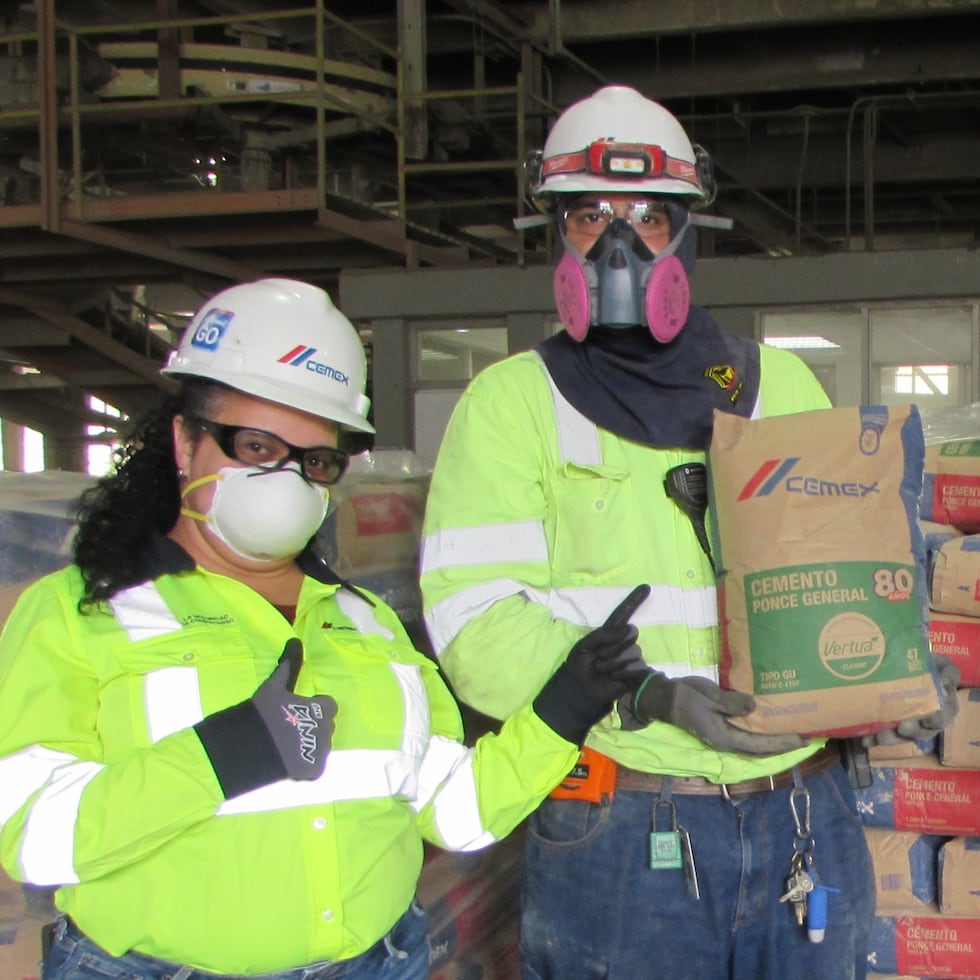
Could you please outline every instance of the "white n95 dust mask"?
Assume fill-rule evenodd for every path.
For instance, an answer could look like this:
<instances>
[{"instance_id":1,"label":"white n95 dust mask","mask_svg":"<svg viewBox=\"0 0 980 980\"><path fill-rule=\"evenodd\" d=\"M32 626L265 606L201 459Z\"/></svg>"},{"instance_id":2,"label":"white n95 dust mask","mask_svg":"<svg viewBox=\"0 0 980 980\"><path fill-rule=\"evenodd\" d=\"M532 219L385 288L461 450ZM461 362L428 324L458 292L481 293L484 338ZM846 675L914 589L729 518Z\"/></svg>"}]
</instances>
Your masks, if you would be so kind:
<instances>
[{"instance_id":1,"label":"white n95 dust mask","mask_svg":"<svg viewBox=\"0 0 980 980\"><path fill-rule=\"evenodd\" d=\"M238 555L255 561L271 561L299 553L324 521L328 509L329 487L309 483L294 464L274 469L227 467L191 482L181 493L182 501L191 490L213 480L216 484L210 507L205 515L182 506L181 514L203 522L225 544Z\"/></svg>"}]
</instances>

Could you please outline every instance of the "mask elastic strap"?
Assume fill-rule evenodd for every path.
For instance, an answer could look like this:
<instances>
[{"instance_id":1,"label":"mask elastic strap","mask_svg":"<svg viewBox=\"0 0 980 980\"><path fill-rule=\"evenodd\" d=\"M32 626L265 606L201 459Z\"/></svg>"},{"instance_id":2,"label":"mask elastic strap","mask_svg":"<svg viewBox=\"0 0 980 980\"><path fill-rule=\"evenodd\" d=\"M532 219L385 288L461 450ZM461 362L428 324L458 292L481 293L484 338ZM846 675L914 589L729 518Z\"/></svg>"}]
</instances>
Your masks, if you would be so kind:
<instances>
[{"instance_id":1,"label":"mask elastic strap","mask_svg":"<svg viewBox=\"0 0 980 980\"><path fill-rule=\"evenodd\" d=\"M210 474L191 481L181 490L180 499L183 501L187 494L198 487L210 482L220 480L220 474ZM180 515L185 516L198 521L207 522L209 518L206 515L182 506L179 511Z\"/></svg>"}]
</instances>

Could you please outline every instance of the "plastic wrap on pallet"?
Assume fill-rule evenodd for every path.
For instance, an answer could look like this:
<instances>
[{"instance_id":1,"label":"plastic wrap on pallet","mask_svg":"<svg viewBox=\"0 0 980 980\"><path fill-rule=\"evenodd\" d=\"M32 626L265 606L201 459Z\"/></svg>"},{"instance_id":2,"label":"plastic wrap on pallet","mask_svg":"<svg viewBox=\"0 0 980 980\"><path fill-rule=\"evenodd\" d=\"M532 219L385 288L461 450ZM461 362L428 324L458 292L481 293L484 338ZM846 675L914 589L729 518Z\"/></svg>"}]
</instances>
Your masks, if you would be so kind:
<instances>
[{"instance_id":1,"label":"plastic wrap on pallet","mask_svg":"<svg viewBox=\"0 0 980 980\"><path fill-rule=\"evenodd\" d=\"M418 563L422 524L430 476L429 468L411 451L379 449L352 457L350 467L340 483L331 489L331 509L314 546L337 574L376 593L397 612L418 646L426 643L422 619L422 601L418 583Z\"/></svg>"},{"instance_id":2,"label":"plastic wrap on pallet","mask_svg":"<svg viewBox=\"0 0 980 980\"><path fill-rule=\"evenodd\" d=\"M62 567L71 561L71 541L74 529L71 511L80 494L94 482L87 474L54 471L28 474L0 471L0 625L4 622L23 589L38 577Z\"/></svg>"},{"instance_id":3,"label":"plastic wrap on pallet","mask_svg":"<svg viewBox=\"0 0 980 980\"><path fill-rule=\"evenodd\" d=\"M941 409L929 410L923 409L921 413L924 441L928 445L972 439L980 432L980 401L965 405L945 407Z\"/></svg>"}]
</instances>

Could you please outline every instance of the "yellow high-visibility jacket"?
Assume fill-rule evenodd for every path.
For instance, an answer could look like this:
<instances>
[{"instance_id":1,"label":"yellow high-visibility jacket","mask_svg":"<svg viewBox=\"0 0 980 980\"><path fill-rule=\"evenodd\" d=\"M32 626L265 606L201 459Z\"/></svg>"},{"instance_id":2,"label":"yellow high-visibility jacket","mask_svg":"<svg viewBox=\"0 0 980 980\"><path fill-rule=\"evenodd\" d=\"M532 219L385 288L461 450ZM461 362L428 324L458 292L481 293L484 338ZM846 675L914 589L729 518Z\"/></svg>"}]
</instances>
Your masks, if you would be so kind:
<instances>
[{"instance_id":1,"label":"yellow high-visibility jacket","mask_svg":"<svg viewBox=\"0 0 980 980\"><path fill-rule=\"evenodd\" d=\"M426 623L436 655L459 697L485 714L501 719L529 704L577 639L600 624L635 585L649 582L653 592L633 618L645 660L669 676L699 675L718 680L719 636L714 574L687 515L664 492L665 473L680 463L706 461L703 451L656 449L622 439L590 422L563 397L536 352L521 352L487 368L470 383L452 414L434 469L424 522L421 579ZM710 749L681 729L662 723L626 732L615 710L593 729L586 743L632 769L684 776L699 775L725 784L784 770L823 746L823 739L786 755L753 759ZM829 401L812 372L790 351L760 346L761 384L753 415L759 417L829 407Z\"/></svg>"},{"instance_id":2,"label":"yellow high-visibility jacket","mask_svg":"<svg viewBox=\"0 0 980 980\"><path fill-rule=\"evenodd\" d=\"M55 902L92 939L116 956L131 950L216 972L239 974L275 972L316 961L354 957L377 941L409 907L423 861L423 839L453 850L478 849L508 834L562 778L577 757L577 747L558 736L527 707L471 749L463 746L459 709L431 659L415 650L393 611L375 596L342 585L310 555L302 555L305 578L293 624L245 584L195 567L176 544L160 542L159 574L114 596L106 610L80 615L81 575L74 565L41 579L23 594L0 637L0 858L9 875L24 882L59 886ZM274 670L287 640L296 635L303 641L304 661L296 689L299 694L329 694L339 705L324 776L314 782L283 780L226 801L193 725L205 716L249 698Z\"/></svg>"}]
</instances>

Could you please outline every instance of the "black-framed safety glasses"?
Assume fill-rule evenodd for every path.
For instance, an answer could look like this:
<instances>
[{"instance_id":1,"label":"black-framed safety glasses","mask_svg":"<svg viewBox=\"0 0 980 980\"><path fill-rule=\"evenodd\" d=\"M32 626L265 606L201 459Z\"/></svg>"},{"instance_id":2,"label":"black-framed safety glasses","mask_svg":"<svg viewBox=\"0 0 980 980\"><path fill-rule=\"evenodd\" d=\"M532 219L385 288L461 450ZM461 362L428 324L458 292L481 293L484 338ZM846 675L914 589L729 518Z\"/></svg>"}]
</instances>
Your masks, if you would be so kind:
<instances>
[{"instance_id":1,"label":"black-framed safety glasses","mask_svg":"<svg viewBox=\"0 0 980 980\"><path fill-rule=\"evenodd\" d=\"M304 477L314 483L329 485L336 483L346 470L349 460L348 454L341 450L328 446L300 447L290 444L274 433L251 427L224 424L201 418L193 418L193 422L214 439L216 443L225 455L247 465L269 470L281 469L290 461L299 462Z\"/></svg>"}]
</instances>

